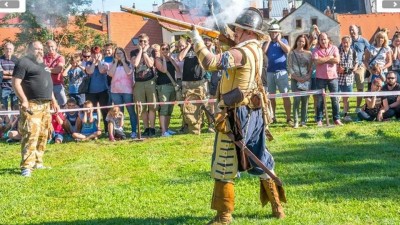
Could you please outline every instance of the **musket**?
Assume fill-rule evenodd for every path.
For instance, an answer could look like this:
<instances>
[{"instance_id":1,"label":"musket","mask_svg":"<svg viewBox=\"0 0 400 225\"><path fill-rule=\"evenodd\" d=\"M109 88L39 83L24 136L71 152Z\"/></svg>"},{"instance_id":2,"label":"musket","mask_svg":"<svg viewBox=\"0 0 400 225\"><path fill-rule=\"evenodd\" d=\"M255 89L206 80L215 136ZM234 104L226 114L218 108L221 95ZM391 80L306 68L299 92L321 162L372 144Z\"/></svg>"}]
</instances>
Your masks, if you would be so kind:
<instances>
[{"instance_id":1,"label":"musket","mask_svg":"<svg viewBox=\"0 0 400 225\"><path fill-rule=\"evenodd\" d=\"M130 13L141 16L158 21L158 22L162 22L177 26L188 30L192 30L194 26L195 26L198 31L200 35L205 35L213 39L218 39L222 42L231 46L235 45L235 44L231 38L226 36L220 32L216 30L213 30L208 28L193 24L174 19L167 17L148 12L143 11L132 8L121 6L120 7L121 11L127 12Z\"/></svg>"}]
</instances>

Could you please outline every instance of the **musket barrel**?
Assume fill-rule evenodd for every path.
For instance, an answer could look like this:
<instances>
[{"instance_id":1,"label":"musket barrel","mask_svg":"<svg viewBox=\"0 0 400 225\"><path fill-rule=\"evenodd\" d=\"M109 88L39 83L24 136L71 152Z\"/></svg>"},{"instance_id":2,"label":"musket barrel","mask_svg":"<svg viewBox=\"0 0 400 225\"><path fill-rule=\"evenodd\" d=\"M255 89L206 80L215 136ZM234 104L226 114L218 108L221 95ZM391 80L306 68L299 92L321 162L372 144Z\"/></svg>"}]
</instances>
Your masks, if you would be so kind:
<instances>
[{"instance_id":1,"label":"musket barrel","mask_svg":"<svg viewBox=\"0 0 400 225\"><path fill-rule=\"evenodd\" d=\"M167 17L139 10L132 8L121 6L120 7L121 11L128 12L137 15L149 18L155 20L173 25L186 29L191 30L194 24L189 23L181 21ZM200 34L208 36L212 38L217 38L220 36L220 32L215 30L196 25L196 27Z\"/></svg>"}]
</instances>

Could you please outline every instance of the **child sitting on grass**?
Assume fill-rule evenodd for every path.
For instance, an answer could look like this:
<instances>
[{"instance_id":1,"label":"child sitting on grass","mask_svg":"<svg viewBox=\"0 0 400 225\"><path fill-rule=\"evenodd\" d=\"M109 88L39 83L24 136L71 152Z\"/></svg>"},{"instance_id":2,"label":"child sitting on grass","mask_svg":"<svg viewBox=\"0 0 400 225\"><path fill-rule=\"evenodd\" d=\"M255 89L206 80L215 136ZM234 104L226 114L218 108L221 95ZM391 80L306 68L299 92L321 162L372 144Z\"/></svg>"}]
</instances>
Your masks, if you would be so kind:
<instances>
[{"instance_id":1,"label":"child sitting on grass","mask_svg":"<svg viewBox=\"0 0 400 225\"><path fill-rule=\"evenodd\" d=\"M79 116L79 111L71 111L65 113L65 121L64 119L63 127L66 133L72 137L74 133L79 133L81 129L82 125L82 122ZM72 110L76 110L80 107L77 105L77 101L73 98L71 98L67 100L67 109Z\"/></svg>"},{"instance_id":2,"label":"child sitting on grass","mask_svg":"<svg viewBox=\"0 0 400 225\"><path fill-rule=\"evenodd\" d=\"M64 113L60 112L52 114L52 125L53 129L51 142L58 144L62 143L64 139L64 136L65 132L63 128L63 123L65 119Z\"/></svg>"},{"instance_id":3,"label":"child sitting on grass","mask_svg":"<svg viewBox=\"0 0 400 225\"><path fill-rule=\"evenodd\" d=\"M93 108L93 104L92 102L88 100L83 104L84 108L86 108L84 111L79 114L80 119L82 122L82 127L80 133L73 133L72 136L76 141L80 141L93 140L97 139L101 134L100 126L101 116L100 110L98 107L96 110L96 114L95 116Z\"/></svg>"},{"instance_id":4,"label":"child sitting on grass","mask_svg":"<svg viewBox=\"0 0 400 225\"><path fill-rule=\"evenodd\" d=\"M111 141L115 141L115 139L122 139L122 140L126 139L126 136L123 130L124 120L124 116L119 107L118 106L114 106L108 113L106 119L108 123L109 139Z\"/></svg>"}]
</instances>

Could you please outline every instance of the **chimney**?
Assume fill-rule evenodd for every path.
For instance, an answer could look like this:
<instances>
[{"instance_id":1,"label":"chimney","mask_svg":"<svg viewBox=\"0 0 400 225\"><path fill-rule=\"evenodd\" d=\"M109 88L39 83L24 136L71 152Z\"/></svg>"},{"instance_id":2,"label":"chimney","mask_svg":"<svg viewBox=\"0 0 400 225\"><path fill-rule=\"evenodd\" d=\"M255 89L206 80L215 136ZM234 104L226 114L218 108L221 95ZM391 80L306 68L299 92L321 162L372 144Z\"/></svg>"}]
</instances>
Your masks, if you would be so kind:
<instances>
[{"instance_id":1,"label":"chimney","mask_svg":"<svg viewBox=\"0 0 400 225\"><path fill-rule=\"evenodd\" d=\"M283 17L285 17L289 14L289 10L286 8L284 8L282 14Z\"/></svg>"},{"instance_id":2,"label":"chimney","mask_svg":"<svg viewBox=\"0 0 400 225\"><path fill-rule=\"evenodd\" d=\"M102 27L102 31L106 31L108 26L107 23L107 15L106 13L102 13L101 16L101 20L100 20Z\"/></svg>"},{"instance_id":3,"label":"chimney","mask_svg":"<svg viewBox=\"0 0 400 225\"><path fill-rule=\"evenodd\" d=\"M263 18L268 19L270 18L269 13L269 12L268 8L263 8L262 12L263 14Z\"/></svg>"},{"instance_id":4,"label":"chimney","mask_svg":"<svg viewBox=\"0 0 400 225\"><path fill-rule=\"evenodd\" d=\"M133 3L132 6L132 8L136 9L135 8L135 3Z\"/></svg>"},{"instance_id":5,"label":"chimney","mask_svg":"<svg viewBox=\"0 0 400 225\"><path fill-rule=\"evenodd\" d=\"M294 2L293 2L292 6L290 10L290 13L294 12L296 9Z\"/></svg>"},{"instance_id":6,"label":"chimney","mask_svg":"<svg viewBox=\"0 0 400 225\"><path fill-rule=\"evenodd\" d=\"M152 6L153 6L153 12L159 12L159 10L158 5L155 1Z\"/></svg>"}]
</instances>

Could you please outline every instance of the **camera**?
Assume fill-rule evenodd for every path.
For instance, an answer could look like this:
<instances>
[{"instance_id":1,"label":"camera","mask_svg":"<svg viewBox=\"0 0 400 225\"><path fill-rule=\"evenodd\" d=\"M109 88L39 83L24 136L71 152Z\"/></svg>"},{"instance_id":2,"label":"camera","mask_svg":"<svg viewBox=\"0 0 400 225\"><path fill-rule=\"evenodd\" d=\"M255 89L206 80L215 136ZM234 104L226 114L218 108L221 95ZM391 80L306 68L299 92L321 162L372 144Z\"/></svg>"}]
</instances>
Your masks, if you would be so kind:
<instances>
[{"instance_id":1,"label":"camera","mask_svg":"<svg viewBox=\"0 0 400 225\"><path fill-rule=\"evenodd\" d=\"M344 73L347 74L353 73L352 72L353 69L351 68L344 68Z\"/></svg>"}]
</instances>

